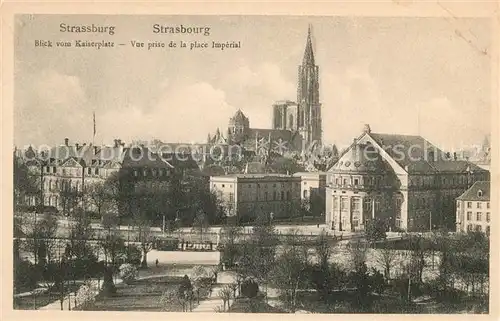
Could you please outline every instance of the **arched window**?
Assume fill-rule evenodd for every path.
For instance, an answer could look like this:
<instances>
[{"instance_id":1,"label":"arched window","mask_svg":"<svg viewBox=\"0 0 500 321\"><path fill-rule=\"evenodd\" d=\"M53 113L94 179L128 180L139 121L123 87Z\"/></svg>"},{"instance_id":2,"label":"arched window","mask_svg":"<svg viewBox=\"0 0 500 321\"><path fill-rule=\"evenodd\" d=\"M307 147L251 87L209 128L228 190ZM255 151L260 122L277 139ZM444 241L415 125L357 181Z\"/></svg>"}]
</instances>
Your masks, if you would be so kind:
<instances>
[{"instance_id":1,"label":"arched window","mask_svg":"<svg viewBox=\"0 0 500 321\"><path fill-rule=\"evenodd\" d=\"M308 190L304 190L303 193L303 197L306 198L308 197Z\"/></svg>"},{"instance_id":2,"label":"arched window","mask_svg":"<svg viewBox=\"0 0 500 321\"><path fill-rule=\"evenodd\" d=\"M288 125L289 129L294 127L294 124L293 115L289 115L288 121Z\"/></svg>"},{"instance_id":3,"label":"arched window","mask_svg":"<svg viewBox=\"0 0 500 321\"><path fill-rule=\"evenodd\" d=\"M481 190L479 190L477 194L479 196L477 197L482 197L483 195L483 191Z\"/></svg>"}]
</instances>

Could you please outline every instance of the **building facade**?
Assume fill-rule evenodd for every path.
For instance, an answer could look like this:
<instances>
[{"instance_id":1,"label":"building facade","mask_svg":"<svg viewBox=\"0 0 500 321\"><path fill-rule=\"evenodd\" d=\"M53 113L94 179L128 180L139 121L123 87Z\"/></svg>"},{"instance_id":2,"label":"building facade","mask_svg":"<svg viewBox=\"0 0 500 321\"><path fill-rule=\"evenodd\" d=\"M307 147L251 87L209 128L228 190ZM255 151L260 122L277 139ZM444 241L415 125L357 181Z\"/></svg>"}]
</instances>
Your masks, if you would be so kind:
<instances>
[{"instance_id":1,"label":"building facade","mask_svg":"<svg viewBox=\"0 0 500 321\"><path fill-rule=\"evenodd\" d=\"M312 215L315 216L319 216L324 214L325 210L327 178L327 172L299 172L292 175L301 178L301 198L302 202L306 202Z\"/></svg>"},{"instance_id":2,"label":"building facade","mask_svg":"<svg viewBox=\"0 0 500 321\"><path fill-rule=\"evenodd\" d=\"M472 186L456 199L456 232L469 232L473 231L484 232L489 235L490 231L491 210L490 207L490 181L477 181Z\"/></svg>"},{"instance_id":3,"label":"building facade","mask_svg":"<svg viewBox=\"0 0 500 321\"><path fill-rule=\"evenodd\" d=\"M294 210L300 207L301 195L301 178L288 175L268 174L232 174L234 175L216 176L210 177L210 187L222 202L225 208L228 217L236 217L239 222L249 221L261 215L269 215L275 218L289 217Z\"/></svg>"},{"instance_id":4,"label":"building facade","mask_svg":"<svg viewBox=\"0 0 500 321\"><path fill-rule=\"evenodd\" d=\"M489 172L467 161L455 160L420 136L385 134L372 133L368 125L363 132L351 145L328 172L326 195L326 224L335 230L344 231L363 230L368 221L376 219L383 220L389 228L412 231L424 231L442 227L455 229L455 198L460 195L475 182L481 180L489 180Z\"/></svg>"}]
</instances>

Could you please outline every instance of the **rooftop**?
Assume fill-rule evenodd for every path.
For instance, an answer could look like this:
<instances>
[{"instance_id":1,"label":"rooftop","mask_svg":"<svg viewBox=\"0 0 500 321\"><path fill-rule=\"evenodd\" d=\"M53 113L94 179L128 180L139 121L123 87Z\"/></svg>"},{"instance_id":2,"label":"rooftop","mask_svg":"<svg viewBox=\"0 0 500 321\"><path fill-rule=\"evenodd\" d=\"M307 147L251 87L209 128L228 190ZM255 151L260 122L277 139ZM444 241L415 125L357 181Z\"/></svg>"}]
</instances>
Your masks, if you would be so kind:
<instances>
[{"instance_id":1,"label":"rooftop","mask_svg":"<svg viewBox=\"0 0 500 321\"><path fill-rule=\"evenodd\" d=\"M490 190L491 182L489 181L480 181L476 182L467 190L460 196L456 199L458 200L469 201L489 201L490 199Z\"/></svg>"}]
</instances>

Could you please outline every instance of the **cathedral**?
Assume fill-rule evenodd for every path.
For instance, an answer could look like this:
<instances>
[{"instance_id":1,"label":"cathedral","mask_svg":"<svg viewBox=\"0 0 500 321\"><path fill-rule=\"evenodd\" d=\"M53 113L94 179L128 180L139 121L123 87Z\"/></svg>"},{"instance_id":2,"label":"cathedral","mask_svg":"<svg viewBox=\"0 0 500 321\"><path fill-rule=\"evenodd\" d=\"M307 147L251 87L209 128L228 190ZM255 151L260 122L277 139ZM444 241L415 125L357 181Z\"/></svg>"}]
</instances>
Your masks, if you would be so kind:
<instances>
[{"instance_id":1,"label":"cathedral","mask_svg":"<svg viewBox=\"0 0 500 321\"><path fill-rule=\"evenodd\" d=\"M225 135L218 128L214 136L208 135L207 144L232 145L240 145L245 151L254 152L256 156L271 151L283 155L287 153L300 153L313 148L322 144L321 104L319 98L319 68L315 63L311 31L311 27L309 27L302 64L298 66L298 75L297 98L296 102L288 100L275 102L272 107L272 129L251 128L249 119L240 109L230 119Z\"/></svg>"}]
</instances>

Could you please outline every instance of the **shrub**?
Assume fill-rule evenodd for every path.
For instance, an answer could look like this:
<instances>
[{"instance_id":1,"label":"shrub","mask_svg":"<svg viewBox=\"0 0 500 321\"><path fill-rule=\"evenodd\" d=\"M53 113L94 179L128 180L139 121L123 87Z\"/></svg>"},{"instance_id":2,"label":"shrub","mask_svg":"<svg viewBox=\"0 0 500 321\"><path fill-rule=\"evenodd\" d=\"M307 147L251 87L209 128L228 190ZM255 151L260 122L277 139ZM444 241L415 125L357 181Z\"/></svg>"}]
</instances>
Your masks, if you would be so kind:
<instances>
[{"instance_id":1,"label":"shrub","mask_svg":"<svg viewBox=\"0 0 500 321\"><path fill-rule=\"evenodd\" d=\"M137 268L131 264L127 263L121 265L119 269L120 271L120 276L125 283L127 284L132 281L133 281L137 278L138 274Z\"/></svg>"},{"instance_id":2,"label":"shrub","mask_svg":"<svg viewBox=\"0 0 500 321\"><path fill-rule=\"evenodd\" d=\"M87 282L81 286L78 290L76 294L76 298L77 304L80 308L84 307L88 304L93 302L97 293L97 288L90 283Z\"/></svg>"},{"instance_id":3,"label":"shrub","mask_svg":"<svg viewBox=\"0 0 500 321\"><path fill-rule=\"evenodd\" d=\"M38 275L36 267L28 261L21 261L17 262L14 262L14 287L24 289L31 289L35 287L37 281Z\"/></svg>"},{"instance_id":4,"label":"shrub","mask_svg":"<svg viewBox=\"0 0 500 321\"><path fill-rule=\"evenodd\" d=\"M258 283L251 279L247 279L242 283L241 288L242 295L249 298L253 298L256 297L259 291L259 288Z\"/></svg>"}]
</instances>

